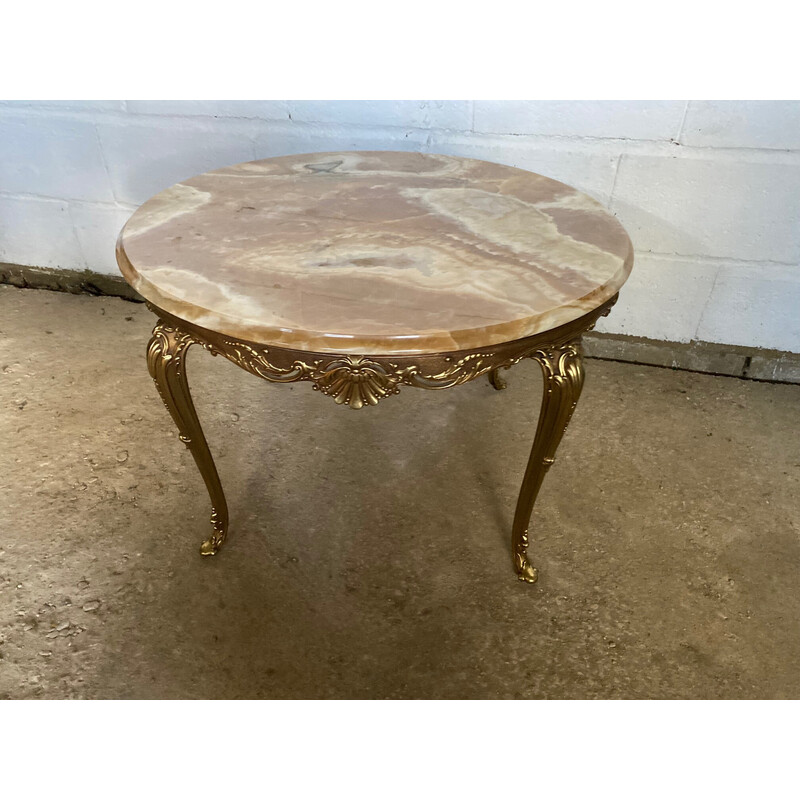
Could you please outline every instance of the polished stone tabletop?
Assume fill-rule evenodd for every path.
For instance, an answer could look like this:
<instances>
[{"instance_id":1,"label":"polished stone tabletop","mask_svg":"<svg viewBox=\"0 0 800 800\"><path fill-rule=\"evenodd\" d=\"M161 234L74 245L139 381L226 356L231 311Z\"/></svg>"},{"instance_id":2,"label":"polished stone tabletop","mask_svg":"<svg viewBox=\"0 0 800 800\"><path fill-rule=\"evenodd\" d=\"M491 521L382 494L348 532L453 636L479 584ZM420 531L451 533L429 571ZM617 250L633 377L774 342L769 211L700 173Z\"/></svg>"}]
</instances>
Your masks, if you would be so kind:
<instances>
[{"instance_id":1,"label":"polished stone tabletop","mask_svg":"<svg viewBox=\"0 0 800 800\"><path fill-rule=\"evenodd\" d=\"M625 230L601 204L565 184L522 170L483 161L439 155L398 152L331 152L289 156L239 164L185 180L151 198L129 219L117 242L117 260L128 283L159 308L205 328L257 343L322 352L377 354L428 353L478 348L526 337L576 319L615 295L631 271L634 251Z\"/></svg>"}]
</instances>

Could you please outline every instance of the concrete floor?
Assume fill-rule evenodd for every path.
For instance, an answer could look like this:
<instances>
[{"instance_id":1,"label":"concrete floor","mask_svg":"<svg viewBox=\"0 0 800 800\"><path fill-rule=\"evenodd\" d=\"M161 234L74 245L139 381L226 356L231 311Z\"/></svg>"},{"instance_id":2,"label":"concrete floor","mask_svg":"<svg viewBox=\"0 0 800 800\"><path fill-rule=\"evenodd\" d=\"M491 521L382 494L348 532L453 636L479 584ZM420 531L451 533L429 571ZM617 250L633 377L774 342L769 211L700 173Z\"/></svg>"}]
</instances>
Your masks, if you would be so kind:
<instances>
[{"instance_id":1,"label":"concrete floor","mask_svg":"<svg viewBox=\"0 0 800 800\"><path fill-rule=\"evenodd\" d=\"M513 506L535 423L540 379L532 363L511 370L508 390L495 393L484 379L443 393L406 389L376 407L357 412L338 407L305 384L272 386L196 348L189 360L196 402L228 493L233 529L225 550L214 559L201 559L196 549L207 531L208 503L204 487L147 374L143 353L154 318L144 306L113 299L0 287L0 697L9 698L800 698L800 388L591 360L583 397L535 510L532 549L541 579L532 587L513 579L508 542Z\"/></svg>"}]
</instances>

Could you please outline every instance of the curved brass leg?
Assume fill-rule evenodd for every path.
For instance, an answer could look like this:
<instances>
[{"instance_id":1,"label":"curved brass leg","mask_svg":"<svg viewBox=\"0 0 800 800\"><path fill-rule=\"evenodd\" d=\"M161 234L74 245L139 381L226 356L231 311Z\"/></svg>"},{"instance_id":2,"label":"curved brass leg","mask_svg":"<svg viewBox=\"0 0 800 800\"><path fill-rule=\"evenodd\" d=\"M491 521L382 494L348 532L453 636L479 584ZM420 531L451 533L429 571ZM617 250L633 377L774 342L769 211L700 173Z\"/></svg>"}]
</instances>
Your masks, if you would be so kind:
<instances>
[{"instance_id":1,"label":"curved brass leg","mask_svg":"<svg viewBox=\"0 0 800 800\"><path fill-rule=\"evenodd\" d=\"M555 453L576 406L584 382L584 372L579 349L579 338L566 344L537 351L531 355L541 366L544 381L543 396L537 430L517 503L512 532L512 545L514 564L519 579L528 583L535 583L539 572L530 563L527 556L528 542L528 527L535 500L547 471L554 461Z\"/></svg>"},{"instance_id":2,"label":"curved brass leg","mask_svg":"<svg viewBox=\"0 0 800 800\"><path fill-rule=\"evenodd\" d=\"M190 335L159 321L154 328L147 352L148 368L163 401L179 430L179 437L190 450L207 487L212 503L211 523L214 531L209 539L203 541L200 551L202 555L214 555L221 546L227 534L228 524L228 512L226 502L216 468L201 427L190 395L185 369L185 359L186 353L195 340Z\"/></svg>"},{"instance_id":3,"label":"curved brass leg","mask_svg":"<svg viewBox=\"0 0 800 800\"><path fill-rule=\"evenodd\" d=\"M500 376L499 372L499 368L493 368L488 374L488 379L490 384L497 390L502 390L507 388L507 384L505 380Z\"/></svg>"}]
</instances>

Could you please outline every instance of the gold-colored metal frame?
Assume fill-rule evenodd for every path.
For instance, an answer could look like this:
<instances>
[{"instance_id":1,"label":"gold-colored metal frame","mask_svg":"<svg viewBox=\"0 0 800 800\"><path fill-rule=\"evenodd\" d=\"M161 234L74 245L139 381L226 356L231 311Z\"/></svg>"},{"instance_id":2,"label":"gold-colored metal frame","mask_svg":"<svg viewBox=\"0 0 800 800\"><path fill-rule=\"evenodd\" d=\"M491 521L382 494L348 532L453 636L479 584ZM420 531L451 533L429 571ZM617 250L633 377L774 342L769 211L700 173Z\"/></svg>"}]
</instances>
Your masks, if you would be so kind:
<instances>
[{"instance_id":1,"label":"gold-colored metal frame","mask_svg":"<svg viewBox=\"0 0 800 800\"><path fill-rule=\"evenodd\" d=\"M456 386L486 374L496 390L506 388L499 372L529 357L540 363L544 381L539 421L517 504L512 529L513 564L520 580L533 584L539 575L528 559L529 523L536 497L580 396L585 376L580 353L580 336L595 325L599 317L608 314L617 296L575 321L534 336L477 350L401 356L318 353L261 345L211 331L180 319L148 303L148 307L159 317L147 350L148 367L163 400L179 430L180 439L189 447L210 494L212 535L201 544L201 555L214 555L222 545L228 533L228 510L221 483L192 401L185 369L185 355L190 346L197 343L213 355L222 355L244 369L271 382L311 381L314 389L353 409L361 409L399 392L402 385L428 389L442 389Z\"/></svg>"}]
</instances>

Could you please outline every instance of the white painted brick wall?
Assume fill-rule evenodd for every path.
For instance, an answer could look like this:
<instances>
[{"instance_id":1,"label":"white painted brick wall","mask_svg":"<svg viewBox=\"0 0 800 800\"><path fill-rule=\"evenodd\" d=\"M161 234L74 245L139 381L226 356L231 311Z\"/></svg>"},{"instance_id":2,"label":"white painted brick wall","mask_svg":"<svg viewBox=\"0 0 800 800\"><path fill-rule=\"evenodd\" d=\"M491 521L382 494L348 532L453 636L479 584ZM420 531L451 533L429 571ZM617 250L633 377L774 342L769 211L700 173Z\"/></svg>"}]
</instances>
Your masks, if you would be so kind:
<instances>
[{"instance_id":1,"label":"white painted brick wall","mask_svg":"<svg viewBox=\"0 0 800 800\"><path fill-rule=\"evenodd\" d=\"M582 147L579 140L569 142L555 141L545 141L518 136L510 137L441 131L431 133L429 151L496 162L540 173L576 187L607 205L610 199L620 154L612 152L596 152Z\"/></svg>"},{"instance_id":2,"label":"white painted brick wall","mask_svg":"<svg viewBox=\"0 0 800 800\"><path fill-rule=\"evenodd\" d=\"M313 124L301 125L293 123L268 123L257 131L255 139L255 152L257 158L267 158L284 154L294 154L334 150L398 150L423 151L427 149L427 134L423 130L396 128L378 128L324 124Z\"/></svg>"},{"instance_id":3,"label":"white painted brick wall","mask_svg":"<svg viewBox=\"0 0 800 800\"><path fill-rule=\"evenodd\" d=\"M681 140L682 144L696 147L717 147L796 150L800 149L800 103L789 103L782 101L689 101Z\"/></svg>"},{"instance_id":4,"label":"white painted brick wall","mask_svg":"<svg viewBox=\"0 0 800 800\"><path fill-rule=\"evenodd\" d=\"M760 163L748 161L745 153L740 160L728 161L690 157L623 156L620 164L611 208L628 230L637 251L798 263L800 256L800 164Z\"/></svg>"},{"instance_id":5,"label":"white painted brick wall","mask_svg":"<svg viewBox=\"0 0 800 800\"><path fill-rule=\"evenodd\" d=\"M760 265L729 264L721 266L709 300L698 327L698 338L708 341L748 346L753 342L768 341L771 348L797 352L797 344L800 340L800 270L795 266L773 265L769 270Z\"/></svg>"},{"instance_id":6,"label":"white painted brick wall","mask_svg":"<svg viewBox=\"0 0 800 800\"><path fill-rule=\"evenodd\" d=\"M63 199L77 199L113 202L96 129L92 120L32 111L19 113L2 108L0 112L0 193L21 193Z\"/></svg>"},{"instance_id":7,"label":"white painted brick wall","mask_svg":"<svg viewBox=\"0 0 800 800\"><path fill-rule=\"evenodd\" d=\"M699 340L800 352L800 101L129 101L0 101L0 260L12 263L116 273L113 248L119 229L135 207L160 189L199 172L239 161L292 153L342 149L396 149L446 153L485 159L540 172L580 188L608 206L631 232L638 263L614 311L597 329L678 342Z\"/></svg>"},{"instance_id":8,"label":"white painted brick wall","mask_svg":"<svg viewBox=\"0 0 800 800\"><path fill-rule=\"evenodd\" d=\"M139 205L156 193L179 181L220 166L254 159L253 124L236 120L226 122L223 127L214 120L126 117L98 122L97 128L108 167L108 173L114 196L119 202Z\"/></svg>"},{"instance_id":9,"label":"white painted brick wall","mask_svg":"<svg viewBox=\"0 0 800 800\"><path fill-rule=\"evenodd\" d=\"M647 254L637 255L635 267L610 316L599 321L596 330L645 337L650 339L689 343L693 338L709 300L719 267L717 262ZM664 306L664 298L669 298L668 305Z\"/></svg>"},{"instance_id":10,"label":"white painted brick wall","mask_svg":"<svg viewBox=\"0 0 800 800\"><path fill-rule=\"evenodd\" d=\"M126 207L94 203L70 202L70 214L83 258L85 263L81 268L87 268L93 271L111 274L118 274L114 248L111 244L115 243L121 229L134 210L134 206Z\"/></svg>"},{"instance_id":11,"label":"white painted brick wall","mask_svg":"<svg viewBox=\"0 0 800 800\"><path fill-rule=\"evenodd\" d=\"M130 100L126 102L127 111L133 114L147 114L173 116L226 117L252 119L289 120L289 103L285 101L213 101L209 100L199 101L171 100Z\"/></svg>"},{"instance_id":12,"label":"white painted brick wall","mask_svg":"<svg viewBox=\"0 0 800 800\"><path fill-rule=\"evenodd\" d=\"M9 109L69 110L80 111L125 111L126 101L116 100L48 100L14 101L0 100L0 106Z\"/></svg>"},{"instance_id":13,"label":"white painted brick wall","mask_svg":"<svg viewBox=\"0 0 800 800\"><path fill-rule=\"evenodd\" d=\"M539 102L519 101L474 101L474 131L481 133L515 134L651 140L668 140L677 138L686 105L685 101L543 101Z\"/></svg>"},{"instance_id":14,"label":"white painted brick wall","mask_svg":"<svg viewBox=\"0 0 800 800\"><path fill-rule=\"evenodd\" d=\"M69 269L85 269L86 265L70 214L69 204L64 201L33 197L12 197L0 195L0 261L8 263L33 265L43 267Z\"/></svg>"},{"instance_id":15,"label":"white painted brick wall","mask_svg":"<svg viewBox=\"0 0 800 800\"><path fill-rule=\"evenodd\" d=\"M327 101L293 101L290 105L291 119L296 122L329 123L376 127L381 126L427 129L440 128L459 130L469 130L472 122L472 104L468 101L341 101L334 103Z\"/></svg>"}]
</instances>

